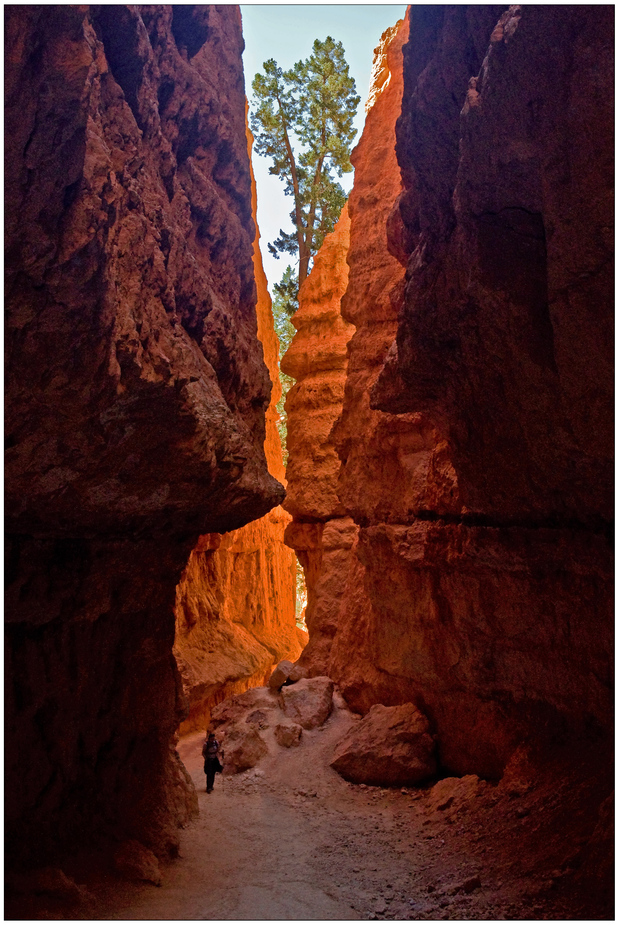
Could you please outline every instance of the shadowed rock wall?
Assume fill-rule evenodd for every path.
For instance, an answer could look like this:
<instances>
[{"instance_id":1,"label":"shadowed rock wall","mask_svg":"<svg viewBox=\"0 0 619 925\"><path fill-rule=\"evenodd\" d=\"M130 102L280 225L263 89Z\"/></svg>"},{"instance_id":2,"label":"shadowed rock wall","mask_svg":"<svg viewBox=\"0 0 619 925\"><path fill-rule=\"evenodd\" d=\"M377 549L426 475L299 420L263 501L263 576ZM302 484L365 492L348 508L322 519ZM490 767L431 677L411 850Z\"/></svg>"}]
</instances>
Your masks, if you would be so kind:
<instances>
[{"instance_id":1,"label":"shadowed rock wall","mask_svg":"<svg viewBox=\"0 0 619 925\"><path fill-rule=\"evenodd\" d=\"M412 7L411 40L404 50L405 91L396 148L406 192L394 224L394 250L404 236L417 242L407 263L406 290L401 300L397 340L371 400L375 408L426 413L447 439L458 480L463 515L449 523L425 516L411 528L369 527L361 558L374 562L369 590L383 626L396 623L411 641L390 664L405 665L438 724L444 762L458 770L499 771L518 737L608 728L611 721L612 558L607 533L613 518L611 491L612 432L611 393L612 245L607 235L612 213L612 12L598 8L512 7L495 20L493 7ZM388 590L380 573L385 555L394 568ZM414 607L398 605L408 598L418 601ZM485 57L475 68L473 51Z\"/></svg>"},{"instance_id":2,"label":"shadowed rock wall","mask_svg":"<svg viewBox=\"0 0 619 925\"><path fill-rule=\"evenodd\" d=\"M283 499L284 489L268 474L263 447L270 383L257 334L250 171L247 152L240 13L236 7L112 6L6 7L6 466L7 572L6 595L6 828L10 859L41 860L101 837L142 839L160 855L175 852L177 825L195 811L195 797L170 743L186 709L173 656L175 587L199 535L231 530L261 516Z\"/></svg>"}]
</instances>

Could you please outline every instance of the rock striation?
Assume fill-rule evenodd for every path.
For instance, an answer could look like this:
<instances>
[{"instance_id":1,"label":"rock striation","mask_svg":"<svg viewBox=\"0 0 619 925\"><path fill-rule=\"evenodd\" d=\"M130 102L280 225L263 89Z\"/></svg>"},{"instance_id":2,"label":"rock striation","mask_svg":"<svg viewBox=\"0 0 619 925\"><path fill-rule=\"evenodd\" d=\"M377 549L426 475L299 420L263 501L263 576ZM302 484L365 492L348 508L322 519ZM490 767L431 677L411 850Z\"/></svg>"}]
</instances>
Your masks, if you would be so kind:
<instances>
[{"instance_id":1,"label":"rock striation","mask_svg":"<svg viewBox=\"0 0 619 925\"><path fill-rule=\"evenodd\" d=\"M421 228L421 238L409 262L407 288L397 340L397 376L406 384L391 395L386 376L379 405L399 404L429 411L449 436L464 504L469 512L495 520L579 525L596 531L608 524L611 501L612 420L609 411L613 360L610 341L613 242L608 236L613 205L611 72L613 31L611 11L605 7L590 15L580 7L560 12L544 6L508 8L427 8L411 12L415 33L405 55L406 100L398 127L398 155L406 188L417 189L418 213L401 218L409 228ZM470 46L481 50L478 67L467 57ZM445 137L437 155L437 132Z\"/></svg>"},{"instance_id":2,"label":"rock striation","mask_svg":"<svg viewBox=\"0 0 619 925\"><path fill-rule=\"evenodd\" d=\"M193 551L177 588L175 654L189 706L189 715L179 728L180 735L197 728L207 729L212 707L229 696L240 693L249 687L263 684L273 665L283 657L296 659L307 641L307 634L296 626L296 555L284 542L284 530L292 518L279 505L262 518L224 535L212 534L201 537ZM282 448L277 425L277 403L282 395L278 371L279 345L274 326L271 303L261 257L258 231L253 246L253 259L257 290L257 314L258 334L273 387L266 415L265 453L269 472L280 481L285 482ZM256 223L257 206L256 188L251 165L252 135L246 130L252 180L252 213Z\"/></svg>"},{"instance_id":3,"label":"rock striation","mask_svg":"<svg viewBox=\"0 0 619 925\"><path fill-rule=\"evenodd\" d=\"M610 484L612 414L611 403L612 245L606 236L612 212L611 19L606 8L589 17L583 8L516 7L424 7L411 9L411 40L404 50L404 100L396 136L407 209L395 207L393 251L407 238L415 244L407 264L406 287L400 301L397 338L371 399L372 408L427 414L448 442L462 504L462 516L448 521L422 515L411 527L370 525L361 540L363 561L374 563L368 585L382 627L399 625L405 643L398 656L384 632L384 660L398 676L403 663L438 726L443 762L461 772L498 773L521 736L610 728L612 558L607 533L613 517ZM391 568L389 587L379 573Z\"/></svg>"},{"instance_id":4,"label":"rock striation","mask_svg":"<svg viewBox=\"0 0 619 925\"><path fill-rule=\"evenodd\" d=\"M247 149L240 13L234 6L110 6L6 7L6 228L6 609L6 826L8 858L32 863L93 842L137 840L162 857L177 851L177 825L196 812L195 794L174 749L174 734L187 709L173 655L175 589L197 537L237 529L281 503L285 490L268 472L263 446L271 385L257 333L251 186Z\"/></svg>"},{"instance_id":5,"label":"rock striation","mask_svg":"<svg viewBox=\"0 0 619 925\"><path fill-rule=\"evenodd\" d=\"M430 421L420 413L396 416L371 409L369 396L397 330L397 299L404 285L404 267L388 250L387 225L392 208L403 192L395 151L395 127L402 103L402 48L408 37L408 21L400 21L384 34L376 50L364 132L351 158L355 167L355 183L349 198L350 231L346 248L339 251L339 259L347 263L349 275L342 275L346 285L335 294L322 279L322 274L333 274L332 259L321 249L312 272L317 299L330 298L328 319L333 331L343 325L347 339L347 363L338 362L338 392L312 391L311 414L290 418L289 490L285 505L295 516L285 538L295 547L305 567L308 586L307 622L311 640L300 660L315 673L336 678L352 707L366 712L374 702L406 702L406 689L381 667L377 654L377 618L365 586L365 566L358 554L359 526L371 523L408 523L420 510L459 511L457 484L447 449ZM299 312L292 321L301 326L283 363L292 358L301 396L306 384L323 375L327 331L315 331L316 340L302 339L305 304L302 290ZM328 479L317 483L310 475L299 477L314 454L321 453L331 461ZM314 499L318 491L331 502L320 508ZM307 343L302 365L295 362L296 353ZM291 394L290 405L294 413L296 394ZM320 421L319 439L314 421Z\"/></svg>"},{"instance_id":6,"label":"rock striation","mask_svg":"<svg viewBox=\"0 0 619 925\"><path fill-rule=\"evenodd\" d=\"M349 281L340 301L342 318L356 327L349 344L343 401L327 440L341 461L329 484L334 500L319 512L307 480L294 480L305 461L292 457L289 495L297 494L287 538L306 560L310 642L301 659L310 674L333 677L352 707L366 714L374 704L412 703L428 717L441 766L455 773L499 778L520 741L603 734L610 726L612 560L607 534L613 516L608 493L610 449L610 240L611 193L610 76L612 26L608 9L589 17L582 7L564 14L553 7L421 7L409 10L410 38L406 42L406 23L387 33L376 54L376 80L362 138L353 155L355 182L350 198ZM296 441L300 452L311 453L313 426L308 416Z\"/></svg>"}]
</instances>

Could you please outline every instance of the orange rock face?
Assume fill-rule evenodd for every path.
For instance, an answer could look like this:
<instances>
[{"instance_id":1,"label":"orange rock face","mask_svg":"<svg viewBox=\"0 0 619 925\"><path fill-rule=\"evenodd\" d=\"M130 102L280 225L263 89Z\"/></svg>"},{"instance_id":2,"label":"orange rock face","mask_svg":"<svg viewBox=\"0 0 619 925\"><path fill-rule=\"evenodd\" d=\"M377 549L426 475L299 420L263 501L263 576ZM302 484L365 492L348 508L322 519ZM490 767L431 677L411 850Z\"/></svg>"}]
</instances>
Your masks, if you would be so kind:
<instances>
[{"instance_id":1,"label":"orange rock face","mask_svg":"<svg viewBox=\"0 0 619 925\"><path fill-rule=\"evenodd\" d=\"M307 634L297 628L295 618L296 590L296 555L284 542L284 530L292 518L278 505L264 517L228 534L203 536L193 551L177 590L175 654L189 706L189 717L181 724L180 733L208 726L211 708L225 698L265 682L274 664L283 658L296 659L307 640ZM270 403L266 413L265 453L270 473L277 478L285 480L281 442L277 428L278 414L276 406L282 393L278 373L279 343L275 332L271 303L261 257L258 231L254 243L253 258L258 297L257 304L258 337L263 346L267 366L273 385ZM252 169L252 207L255 222L257 210L256 188ZM252 135L247 129L248 149L251 163Z\"/></svg>"},{"instance_id":2,"label":"orange rock face","mask_svg":"<svg viewBox=\"0 0 619 925\"><path fill-rule=\"evenodd\" d=\"M355 183L349 199L351 228L348 254L349 282L341 303L342 317L357 328L348 346L348 362L343 409L332 436L342 463L338 478L338 496L355 523L407 522L422 509L454 514L459 511L458 489L445 445L424 415L390 415L371 410L369 395L397 331L397 303L404 285L404 267L388 252L387 223L391 210L402 190L395 148L395 124L401 110L402 90L402 47L408 39L408 21L402 21L384 34L377 49L364 131L351 159L355 167Z\"/></svg>"},{"instance_id":3,"label":"orange rock face","mask_svg":"<svg viewBox=\"0 0 619 925\"><path fill-rule=\"evenodd\" d=\"M331 430L341 411L347 362L346 347L354 328L341 318L340 302L348 281L347 255L350 223L345 207L333 233L327 236L299 293L299 308L292 319L297 332L282 362L282 370L297 380L285 399L288 418L288 489L284 507L295 517L286 530L286 541L296 552L304 568L308 592L305 620L310 636L309 648L303 652L302 663L311 662L314 673L320 675L325 665L325 640L330 638L334 630L333 595L337 595L346 579L348 551L341 555L341 537L353 526L337 496L339 461L331 436ZM321 580L327 573L330 586L325 588ZM325 557L333 561L325 572ZM339 553L330 546L332 535Z\"/></svg>"},{"instance_id":4,"label":"orange rock face","mask_svg":"<svg viewBox=\"0 0 619 925\"><path fill-rule=\"evenodd\" d=\"M397 339L397 374L406 386L391 390L385 377L381 407L396 401L410 409L430 411L449 438L464 503L470 511L493 519L581 524L588 529L604 529L612 509L612 353L610 341L613 244L606 235L613 206L612 123L609 87L612 31L609 9L572 8L563 15L551 7L522 7L507 13L492 7L450 9L412 11L415 33L406 51L406 99L398 129L398 155L407 187L417 189L418 209L402 221L423 231L409 263L409 279ZM479 49L479 66L474 69L465 49L467 43ZM596 64L589 56L596 46Z\"/></svg>"},{"instance_id":5,"label":"orange rock face","mask_svg":"<svg viewBox=\"0 0 619 925\"><path fill-rule=\"evenodd\" d=\"M305 565L308 588L307 622L311 640L301 659L315 673L326 673L338 680L353 705L366 711L376 701L395 702L393 680L376 669L375 628L371 602L365 589L365 569L357 554L359 525L376 522L406 522L422 508L453 512L458 510L457 485L444 442L439 439L430 421L418 414L398 417L369 409L369 393L381 369L398 324L394 300L403 286L404 268L389 252L386 225L395 201L402 191L395 151L395 124L402 105L402 47L408 36L408 23L400 22L384 34L377 49L363 135L352 155L356 180L349 199L350 231L347 249L320 251L313 272L312 302L306 306L307 295L302 290L300 310L293 320L299 331L285 359L285 369L298 377L297 393L291 391L289 427L290 462L288 467L289 487L286 506L296 517L285 535ZM340 355L330 374L337 387L326 393L323 384L328 332L337 332L327 347ZM336 271L346 285L345 291L328 285ZM314 477L316 457L327 475L322 479ZM322 327L314 323L318 305ZM347 364L344 360L344 336L347 340ZM297 395L310 397L296 404ZM350 275L342 271L345 259Z\"/></svg>"},{"instance_id":6,"label":"orange rock face","mask_svg":"<svg viewBox=\"0 0 619 925\"><path fill-rule=\"evenodd\" d=\"M345 349L354 329L341 318L340 302L348 281L348 267L346 260L349 242L350 222L346 206L333 232L328 236L314 261L312 271L299 291L299 307L292 320L297 332L281 364L282 370L297 381L289 391L286 402L289 458L287 468L288 485L285 509L296 518L320 521L345 513L336 492L339 460L330 436L331 429L341 410L347 361Z\"/></svg>"}]
</instances>

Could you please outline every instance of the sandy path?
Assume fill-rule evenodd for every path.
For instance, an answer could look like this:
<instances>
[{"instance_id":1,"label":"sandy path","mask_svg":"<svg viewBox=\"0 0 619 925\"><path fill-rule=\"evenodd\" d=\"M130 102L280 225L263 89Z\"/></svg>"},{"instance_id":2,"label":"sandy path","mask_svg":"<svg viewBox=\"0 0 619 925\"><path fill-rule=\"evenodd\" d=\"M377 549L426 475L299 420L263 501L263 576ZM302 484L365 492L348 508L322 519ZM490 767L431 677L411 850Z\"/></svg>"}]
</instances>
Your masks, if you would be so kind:
<instances>
[{"instance_id":1,"label":"sandy path","mask_svg":"<svg viewBox=\"0 0 619 925\"><path fill-rule=\"evenodd\" d=\"M268 919L355 919L359 915L338 893L337 876L323 878L319 859L338 847L343 823L338 812L328 807L332 789L348 794L348 786L329 768L322 765L322 752L331 749L350 719L336 714L322 729L304 733L302 744L296 749L273 748L257 769L232 777L217 775L214 793L206 795L201 753L203 734L186 737L179 745L179 752L198 790L200 817L182 836L181 857L165 871L163 887L136 887L110 918L230 919L235 920ZM298 797L296 791L319 792L318 797Z\"/></svg>"},{"instance_id":2,"label":"sandy path","mask_svg":"<svg viewBox=\"0 0 619 925\"><path fill-rule=\"evenodd\" d=\"M554 784L518 793L484 783L475 799L439 812L430 787L405 791L353 786L344 781L328 766L332 749L354 719L346 709L337 708L322 728L304 733L299 748L283 749L265 734L271 750L256 769L232 777L217 775L214 793L206 795L201 754L202 734L190 736L180 742L179 751L198 789L200 817L182 833L180 857L165 869L162 887L118 881L94 890L95 919L195 920L498 919L573 918L574 907L564 874L566 846L557 832L557 813L564 813L574 781L566 782L565 800ZM457 887L477 876L480 884L468 893Z\"/></svg>"}]
</instances>

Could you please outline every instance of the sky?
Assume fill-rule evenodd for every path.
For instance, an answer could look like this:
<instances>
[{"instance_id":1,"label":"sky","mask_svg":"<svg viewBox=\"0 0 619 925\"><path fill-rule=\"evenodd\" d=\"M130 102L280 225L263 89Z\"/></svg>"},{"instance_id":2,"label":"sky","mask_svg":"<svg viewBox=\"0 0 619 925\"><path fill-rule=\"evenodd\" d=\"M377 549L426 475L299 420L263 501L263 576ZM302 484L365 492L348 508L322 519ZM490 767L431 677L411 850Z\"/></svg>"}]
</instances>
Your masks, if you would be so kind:
<instances>
[{"instance_id":1,"label":"sky","mask_svg":"<svg viewBox=\"0 0 619 925\"><path fill-rule=\"evenodd\" d=\"M273 57L284 70L292 67L296 62L309 56L315 39L324 40L328 35L343 44L350 74L355 80L358 94L361 98L355 122L358 133L352 146L359 140L364 120L364 105L367 98L374 51L383 32L405 16L406 5L376 4L273 4L243 4L241 8L245 44L244 61L246 92L251 105L251 84L255 74L262 70L263 62ZM283 196L283 181L268 174L270 160L254 154L252 159L256 178L261 252L270 290L281 277L289 261L288 255L282 255L278 261L268 253L267 243L276 239L281 228L288 231L292 230L289 214L293 205L292 198ZM350 190L354 176L352 172L339 180L346 191Z\"/></svg>"}]
</instances>

